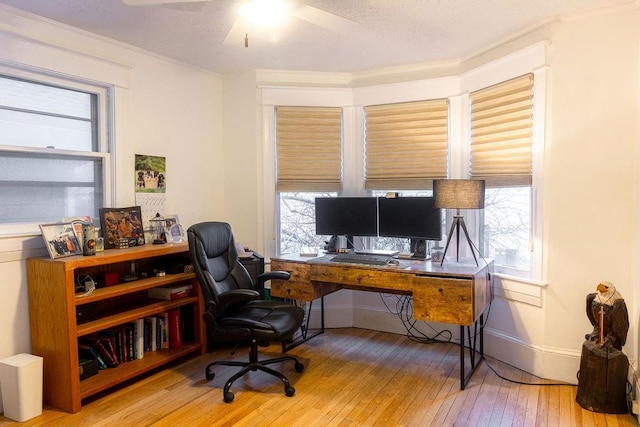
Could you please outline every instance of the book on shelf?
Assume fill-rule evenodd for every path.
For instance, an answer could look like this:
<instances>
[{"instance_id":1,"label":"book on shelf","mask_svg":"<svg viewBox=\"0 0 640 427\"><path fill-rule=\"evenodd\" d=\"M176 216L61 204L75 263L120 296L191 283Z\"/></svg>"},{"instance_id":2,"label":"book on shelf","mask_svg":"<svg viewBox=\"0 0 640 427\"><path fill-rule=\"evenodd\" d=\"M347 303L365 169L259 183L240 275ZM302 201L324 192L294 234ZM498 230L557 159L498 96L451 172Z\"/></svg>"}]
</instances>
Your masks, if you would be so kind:
<instances>
[{"instance_id":1,"label":"book on shelf","mask_svg":"<svg viewBox=\"0 0 640 427\"><path fill-rule=\"evenodd\" d=\"M78 346L79 358L84 359L97 360L100 369L106 369L107 365L102 358L98 352L91 344L83 343L79 343Z\"/></svg>"},{"instance_id":2,"label":"book on shelf","mask_svg":"<svg viewBox=\"0 0 640 427\"><path fill-rule=\"evenodd\" d=\"M118 357L117 354L115 344L113 337L109 336L103 336L99 340L108 351L112 358L112 362L114 367L119 365Z\"/></svg>"},{"instance_id":3,"label":"book on shelf","mask_svg":"<svg viewBox=\"0 0 640 427\"><path fill-rule=\"evenodd\" d=\"M188 284L184 285L177 285L165 286L148 289L148 296L151 298L166 300L173 300L182 298L190 296L193 288L193 284Z\"/></svg>"},{"instance_id":4,"label":"book on shelf","mask_svg":"<svg viewBox=\"0 0 640 427\"><path fill-rule=\"evenodd\" d=\"M157 345L158 349L169 349L169 317L168 312L163 312L157 315L158 319L158 335L157 339L158 339Z\"/></svg>"},{"instance_id":5,"label":"book on shelf","mask_svg":"<svg viewBox=\"0 0 640 427\"><path fill-rule=\"evenodd\" d=\"M91 336L87 337L80 342L92 346L100 355L108 368L118 366L118 361L115 355L111 350L109 341L107 337L96 335Z\"/></svg>"},{"instance_id":6,"label":"book on shelf","mask_svg":"<svg viewBox=\"0 0 640 427\"><path fill-rule=\"evenodd\" d=\"M130 323L132 331L132 355L133 359L142 359L144 355L144 319L140 318Z\"/></svg>"},{"instance_id":7,"label":"book on shelf","mask_svg":"<svg viewBox=\"0 0 640 427\"><path fill-rule=\"evenodd\" d=\"M181 325L180 316L180 312L179 307L175 309L169 310L168 314L169 324L169 349L177 349L182 346Z\"/></svg>"},{"instance_id":8,"label":"book on shelf","mask_svg":"<svg viewBox=\"0 0 640 427\"><path fill-rule=\"evenodd\" d=\"M157 351L157 330L158 318L155 316L145 317L144 321L148 326L148 345L149 351Z\"/></svg>"}]
</instances>

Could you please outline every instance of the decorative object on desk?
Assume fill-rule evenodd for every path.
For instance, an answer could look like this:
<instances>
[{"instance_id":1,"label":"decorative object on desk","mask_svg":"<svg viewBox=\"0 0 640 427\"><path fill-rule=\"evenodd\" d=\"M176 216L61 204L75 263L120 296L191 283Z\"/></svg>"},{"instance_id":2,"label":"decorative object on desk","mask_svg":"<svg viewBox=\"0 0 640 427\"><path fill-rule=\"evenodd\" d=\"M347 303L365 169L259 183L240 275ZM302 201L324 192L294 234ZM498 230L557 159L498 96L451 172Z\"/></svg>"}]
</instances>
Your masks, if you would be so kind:
<instances>
[{"instance_id":1,"label":"decorative object on desk","mask_svg":"<svg viewBox=\"0 0 640 427\"><path fill-rule=\"evenodd\" d=\"M135 206L124 208L101 208L99 213L102 233L103 233L105 250L124 246L119 242L123 239L127 239L127 246L125 247L144 245L145 241L141 211L139 206Z\"/></svg>"},{"instance_id":2,"label":"decorative object on desk","mask_svg":"<svg viewBox=\"0 0 640 427\"><path fill-rule=\"evenodd\" d=\"M434 208L456 209L443 254L441 265L444 261L454 230L456 231L456 261L459 261L460 243L460 228L462 227L474 259L477 266L478 263L473 244L469 236L463 216L460 213L460 209L484 209L485 187L485 180L461 179L433 180L434 204Z\"/></svg>"},{"instance_id":3,"label":"decorative object on desk","mask_svg":"<svg viewBox=\"0 0 640 427\"><path fill-rule=\"evenodd\" d=\"M52 259L68 256L82 254L82 251L80 243L75 233L73 224L69 222L63 223L40 224L39 227L49 254Z\"/></svg>"},{"instance_id":4,"label":"decorative object on desk","mask_svg":"<svg viewBox=\"0 0 640 427\"><path fill-rule=\"evenodd\" d=\"M627 399L626 393L627 389L628 359L621 350L625 343L629 327L628 312L623 298L611 282L603 281L597 285L597 292L588 294L586 300L586 313L588 318L593 326L593 330L586 334L582 349L576 401L584 408L590 411L616 414L628 412Z\"/></svg>"},{"instance_id":5,"label":"decorative object on desk","mask_svg":"<svg viewBox=\"0 0 640 427\"><path fill-rule=\"evenodd\" d=\"M150 225L149 230L150 230L151 238L153 244L163 244L167 243L166 230L166 222L165 218L160 215L160 213L156 213L155 217L149 221Z\"/></svg>"},{"instance_id":6,"label":"decorative object on desk","mask_svg":"<svg viewBox=\"0 0 640 427\"><path fill-rule=\"evenodd\" d=\"M432 263L442 263L444 256L444 248L440 246L436 246L431 249L431 259Z\"/></svg>"}]
</instances>

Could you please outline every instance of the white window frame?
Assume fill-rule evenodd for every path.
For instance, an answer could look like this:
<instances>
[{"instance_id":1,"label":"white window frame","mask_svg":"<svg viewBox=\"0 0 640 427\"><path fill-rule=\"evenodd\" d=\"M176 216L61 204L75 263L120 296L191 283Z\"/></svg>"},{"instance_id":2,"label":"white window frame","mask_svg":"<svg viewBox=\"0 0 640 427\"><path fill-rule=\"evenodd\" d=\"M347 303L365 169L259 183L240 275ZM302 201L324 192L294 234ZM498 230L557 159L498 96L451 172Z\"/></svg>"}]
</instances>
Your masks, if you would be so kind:
<instances>
[{"instance_id":1,"label":"white window frame","mask_svg":"<svg viewBox=\"0 0 640 427\"><path fill-rule=\"evenodd\" d=\"M534 73L534 117L532 141L532 175L531 198L531 257L528 275L523 276L521 271L499 265L494 265L495 273L503 277L536 284L542 284L544 275L543 266L544 255L543 250L543 165L546 113L546 94L547 90L546 75L548 71L546 64L546 43L541 42L471 71L461 77L461 94L457 102L461 119L458 138L452 138L452 178L468 178L469 143L470 139L469 114L470 108L469 93L497 84L528 73ZM480 230L477 226L477 214L471 218L465 217L472 230ZM478 241L476 234L474 241Z\"/></svg>"},{"instance_id":2,"label":"white window frame","mask_svg":"<svg viewBox=\"0 0 640 427\"><path fill-rule=\"evenodd\" d=\"M41 83L80 91L95 94L97 98L97 110L98 118L97 151L53 150L45 148L24 147L0 144L0 150L27 154L60 155L70 158L91 159L100 159L103 166L103 198L102 203L106 208L113 199L113 144L111 131L113 119L112 103L113 93L113 86L103 85L77 78L63 78L50 73L41 73L28 70L0 65L0 74L37 83ZM21 223L17 224L0 224L0 237L13 236L22 236L39 235L40 231L37 223Z\"/></svg>"}]
</instances>

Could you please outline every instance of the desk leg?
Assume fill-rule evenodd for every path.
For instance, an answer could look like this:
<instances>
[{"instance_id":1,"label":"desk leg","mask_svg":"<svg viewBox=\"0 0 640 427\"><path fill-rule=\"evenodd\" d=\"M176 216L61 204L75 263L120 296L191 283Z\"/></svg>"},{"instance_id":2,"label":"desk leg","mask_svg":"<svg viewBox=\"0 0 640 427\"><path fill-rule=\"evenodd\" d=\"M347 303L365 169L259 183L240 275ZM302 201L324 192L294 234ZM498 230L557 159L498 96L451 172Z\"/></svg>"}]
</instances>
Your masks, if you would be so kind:
<instances>
[{"instance_id":1,"label":"desk leg","mask_svg":"<svg viewBox=\"0 0 640 427\"><path fill-rule=\"evenodd\" d=\"M320 297L320 301L321 311L320 315L321 317L321 324L319 329L314 329L312 334L310 334L309 324L311 313L313 301L309 302L308 306L308 310L305 317L307 322L301 326L302 333L300 337L292 342L288 344L284 342L282 344L282 351L285 352L323 333L325 329L324 302L324 297Z\"/></svg>"},{"instance_id":2,"label":"desk leg","mask_svg":"<svg viewBox=\"0 0 640 427\"><path fill-rule=\"evenodd\" d=\"M467 337L470 360L470 371L467 373L465 369L465 326L460 324L460 389L464 390L470 379L482 360L484 359L484 343L483 336L484 328L483 313L479 319L479 323L476 319L473 326L473 337L471 334L471 326L466 326ZM479 338L479 350L477 347L477 338ZM476 355L478 356L476 360Z\"/></svg>"}]
</instances>

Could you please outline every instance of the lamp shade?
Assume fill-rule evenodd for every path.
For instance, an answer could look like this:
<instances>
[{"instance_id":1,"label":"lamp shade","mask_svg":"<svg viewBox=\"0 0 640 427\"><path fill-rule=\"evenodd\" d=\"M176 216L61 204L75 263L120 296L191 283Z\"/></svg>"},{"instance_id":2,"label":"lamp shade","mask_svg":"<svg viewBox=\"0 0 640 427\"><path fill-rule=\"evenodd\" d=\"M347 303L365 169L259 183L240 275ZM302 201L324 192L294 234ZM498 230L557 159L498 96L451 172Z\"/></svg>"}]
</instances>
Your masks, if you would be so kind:
<instances>
[{"instance_id":1,"label":"lamp shade","mask_svg":"<svg viewBox=\"0 0 640 427\"><path fill-rule=\"evenodd\" d=\"M434 203L434 208L463 209L480 209L484 208L485 189L485 180L459 179L443 179L433 181Z\"/></svg>"}]
</instances>

